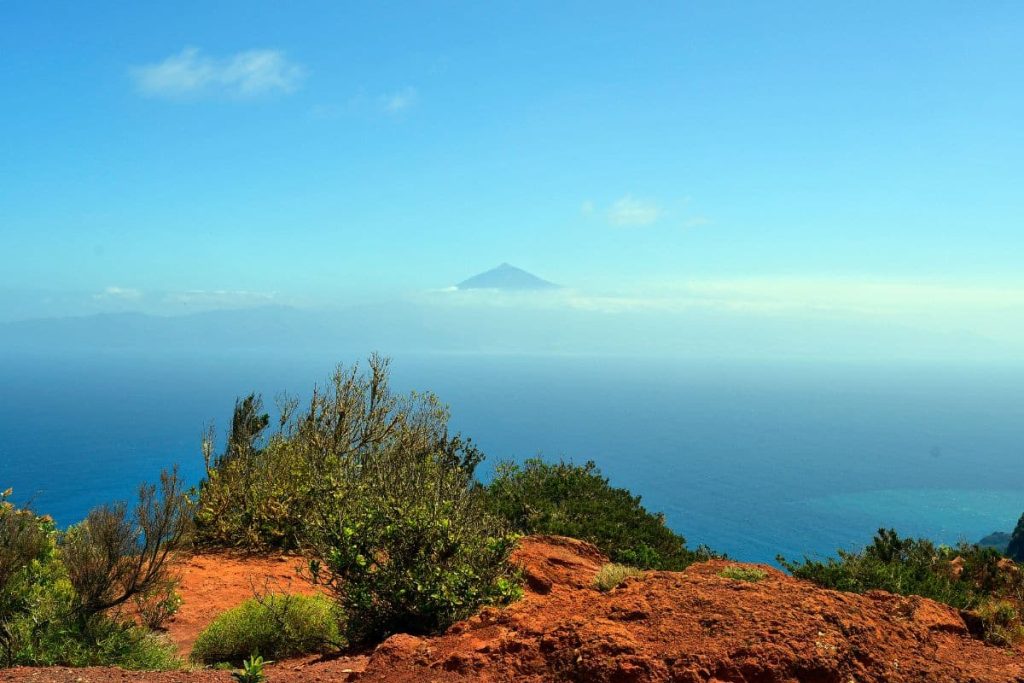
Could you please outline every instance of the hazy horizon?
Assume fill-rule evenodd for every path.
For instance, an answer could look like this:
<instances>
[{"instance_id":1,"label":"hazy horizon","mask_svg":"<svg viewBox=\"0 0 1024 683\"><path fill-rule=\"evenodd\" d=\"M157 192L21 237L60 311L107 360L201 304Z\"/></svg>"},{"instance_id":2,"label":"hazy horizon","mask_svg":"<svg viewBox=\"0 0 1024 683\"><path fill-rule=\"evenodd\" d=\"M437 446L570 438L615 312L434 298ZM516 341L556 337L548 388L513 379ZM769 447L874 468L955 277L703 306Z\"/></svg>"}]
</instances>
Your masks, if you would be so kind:
<instances>
[{"instance_id":1,"label":"hazy horizon","mask_svg":"<svg viewBox=\"0 0 1024 683\"><path fill-rule=\"evenodd\" d=\"M919 337L925 355L957 356L948 338L969 338L958 356L1024 357L1024 195L1023 54L1017 30L1024 13L1017 3L913 3L874 8L790 2L728 8L712 2L637 6L603 3L426 6L383 4L361 7L314 3L300 13L273 3L126 7L116 3L8 5L0 32L5 49L0 84L12 97L0 115L5 154L0 166L0 230L5 258L0 273L0 322L130 311L159 315L280 305L311 311L369 305L502 311L512 324L532 325L538 309L586 313L592 329L626 336L633 315L663 318L673 334L685 334L697 312L728 316L735 337L775 326L827 354L833 338L815 329L839 325L863 330L863 356L895 327ZM445 292L447 287L505 261L565 287L560 292L515 297Z\"/></svg>"}]
</instances>

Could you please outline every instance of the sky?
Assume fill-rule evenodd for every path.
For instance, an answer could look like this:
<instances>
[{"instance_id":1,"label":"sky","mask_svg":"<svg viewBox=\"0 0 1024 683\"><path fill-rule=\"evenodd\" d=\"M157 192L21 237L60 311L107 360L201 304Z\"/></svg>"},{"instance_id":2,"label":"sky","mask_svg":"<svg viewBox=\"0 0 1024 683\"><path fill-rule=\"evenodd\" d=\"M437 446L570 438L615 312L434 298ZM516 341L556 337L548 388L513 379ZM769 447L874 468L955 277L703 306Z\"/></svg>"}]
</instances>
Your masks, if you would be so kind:
<instances>
[{"instance_id":1,"label":"sky","mask_svg":"<svg viewBox=\"0 0 1024 683\"><path fill-rule=\"evenodd\" d=\"M583 306L673 306L709 292L733 306L831 308L853 315L893 314L1024 343L1024 4L1017 2L588 2L283 3L277 2L4 2L0 11L0 320L129 308L158 299L168 311L186 306L229 307L274 302L317 307L434 291L506 261L573 289Z\"/></svg>"}]
</instances>

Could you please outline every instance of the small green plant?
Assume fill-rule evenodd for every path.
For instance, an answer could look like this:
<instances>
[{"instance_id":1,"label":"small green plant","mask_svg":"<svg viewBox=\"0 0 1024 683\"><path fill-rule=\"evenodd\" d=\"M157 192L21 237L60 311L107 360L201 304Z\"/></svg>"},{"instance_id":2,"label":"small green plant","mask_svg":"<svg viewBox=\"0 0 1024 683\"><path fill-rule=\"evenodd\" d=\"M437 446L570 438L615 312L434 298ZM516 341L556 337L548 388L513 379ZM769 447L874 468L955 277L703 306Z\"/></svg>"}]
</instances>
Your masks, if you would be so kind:
<instances>
[{"instance_id":1,"label":"small green plant","mask_svg":"<svg viewBox=\"0 0 1024 683\"><path fill-rule=\"evenodd\" d=\"M1008 647L1013 647L1024 642L1024 624L1016 606L1008 600L992 598L985 601L975 610L975 614L980 621L982 638L991 644Z\"/></svg>"},{"instance_id":2,"label":"small green plant","mask_svg":"<svg viewBox=\"0 0 1024 683\"><path fill-rule=\"evenodd\" d=\"M243 660L242 669L232 672L233 679L239 683L262 683L268 679L264 671L264 666L273 663L272 661L266 661L260 656L253 654L249 659Z\"/></svg>"},{"instance_id":3,"label":"small green plant","mask_svg":"<svg viewBox=\"0 0 1024 683\"><path fill-rule=\"evenodd\" d=\"M766 578L767 574L764 570L754 567L747 567L740 565L731 565L718 572L718 575L724 578L741 581L756 583Z\"/></svg>"},{"instance_id":4,"label":"small green plant","mask_svg":"<svg viewBox=\"0 0 1024 683\"><path fill-rule=\"evenodd\" d=\"M598 590L605 592L609 591L618 586L628 578L632 577L643 576L643 571L631 566L615 563L607 563L602 566L595 576L594 583Z\"/></svg>"},{"instance_id":5,"label":"small green plant","mask_svg":"<svg viewBox=\"0 0 1024 683\"><path fill-rule=\"evenodd\" d=\"M306 596L299 595L273 594L252 599L219 615L197 638L190 657L195 661L210 664L227 661L237 663L253 652L260 652L267 656L278 659L314 653L328 652L343 646L345 642L340 629L341 615L331 600L321 595Z\"/></svg>"}]
</instances>

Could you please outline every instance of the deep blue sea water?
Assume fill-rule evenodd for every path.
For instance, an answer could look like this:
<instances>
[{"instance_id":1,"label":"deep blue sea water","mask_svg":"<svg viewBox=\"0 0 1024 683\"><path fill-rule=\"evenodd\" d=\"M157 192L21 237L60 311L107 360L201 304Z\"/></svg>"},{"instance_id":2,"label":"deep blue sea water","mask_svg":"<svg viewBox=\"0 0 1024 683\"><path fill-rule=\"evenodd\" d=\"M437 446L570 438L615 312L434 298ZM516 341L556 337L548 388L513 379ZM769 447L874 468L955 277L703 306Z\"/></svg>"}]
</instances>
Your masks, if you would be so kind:
<instances>
[{"instance_id":1,"label":"deep blue sea water","mask_svg":"<svg viewBox=\"0 0 1024 683\"><path fill-rule=\"evenodd\" d=\"M647 507L666 512L668 523L694 543L705 543L742 560L771 561L776 555L829 554L836 548L862 546L881 525L943 541L976 540L991 530L1010 530L1024 509L1024 368L786 363L665 361L649 359L432 355L394 358L394 387L432 389L451 406L454 427L475 439L490 460L536 456L594 459L613 481L642 495ZM235 396L259 389L269 399L282 390L302 396L338 362L358 359L352 354L316 357L251 352L213 357L75 356L62 357L0 356L0 488L14 487L16 497L68 524L81 518L91 505L131 495L136 484L176 461L191 482L201 475L200 437L205 423L227 424Z\"/></svg>"}]
</instances>

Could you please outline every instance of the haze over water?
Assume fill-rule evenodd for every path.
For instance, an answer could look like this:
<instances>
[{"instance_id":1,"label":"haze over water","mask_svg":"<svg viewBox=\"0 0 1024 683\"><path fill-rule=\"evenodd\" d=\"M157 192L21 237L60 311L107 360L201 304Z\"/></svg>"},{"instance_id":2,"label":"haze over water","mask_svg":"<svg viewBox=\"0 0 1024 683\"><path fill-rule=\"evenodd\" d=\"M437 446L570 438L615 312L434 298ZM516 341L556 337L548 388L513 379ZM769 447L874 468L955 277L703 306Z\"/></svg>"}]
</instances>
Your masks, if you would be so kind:
<instances>
[{"instance_id":1,"label":"haze over water","mask_svg":"<svg viewBox=\"0 0 1024 683\"><path fill-rule=\"evenodd\" d=\"M453 427L474 438L488 456L482 475L499 459L533 457L594 459L615 484L630 488L694 544L705 543L740 559L770 562L776 555L831 554L837 547L859 547L881 525L946 542L977 539L991 531L1011 529L1023 506L1017 483L1024 451L1021 429L1024 400L1024 370L1005 367L774 362L695 362L636 358L412 354L394 359L395 388L431 388L452 406ZM207 420L225 426L236 395L260 389L269 400L282 390L302 396L329 374L335 360L359 359L354 355L303 357L248 352L220 356L70 355L63 357L4 356L0 366L0 479L64 524L78 520L90 506L130 495L135 485L176 461L192 483L203 473L198 439Z\"/></svg>"}]
</instances>

